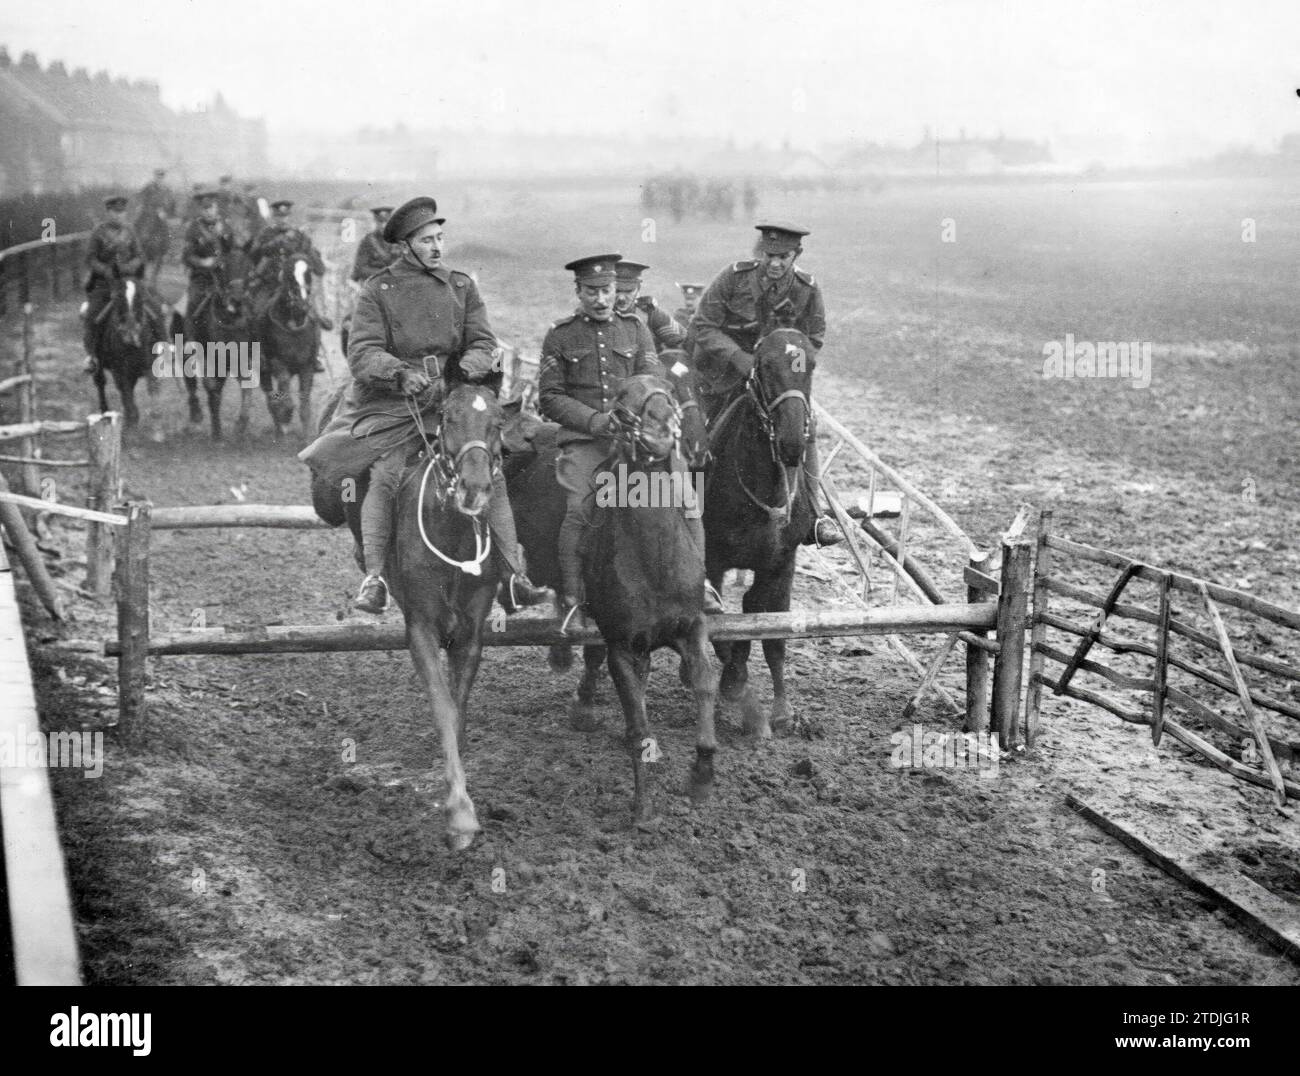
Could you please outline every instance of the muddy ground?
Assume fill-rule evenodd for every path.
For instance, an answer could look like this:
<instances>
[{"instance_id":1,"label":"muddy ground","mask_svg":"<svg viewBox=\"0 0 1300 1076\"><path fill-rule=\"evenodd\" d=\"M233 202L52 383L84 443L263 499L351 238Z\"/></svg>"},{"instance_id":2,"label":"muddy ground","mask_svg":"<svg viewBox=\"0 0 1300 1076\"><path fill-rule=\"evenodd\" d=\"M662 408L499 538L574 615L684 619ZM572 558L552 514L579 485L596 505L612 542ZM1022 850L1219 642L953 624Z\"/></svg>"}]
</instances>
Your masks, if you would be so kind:
<instances>
[{"instance_id":1,"label":"muddy ground","mask_svg":"<svg viewBox=\"0 0 1300 1076\"><path fill-rule=\"evenodd\" d=\"M1296 984L1300 970L1212 906L1071 813L1067 790L1150 835L1192 840L1293 902L1300 897L1295 810L1273 808L1269 796L1102 712L1049 697L1038 747L986 771L890 765L916 674L879 638L792 644L793 698L823 735L752 744L724 707L715 798L695 811L680 793L692 752L693 717L669 654L656 658L649 706L663 757L655 768L661 827L648 835L630 827L631 777L611 688L602 730L581 735L565 719L575 676L549 670L540 652L489 650L476 690L465 759L484 834L466 854L442 846L435 745L426 703L405 653L154 660L150 667L148 737L134 749L110 739L103 778L54 771L87 980L94 983L877 983ZM813 229L804 264L824 281L831 324L815 386L822 403L948 509L981 544L994 540L1023 501L1052 506L1061 533L1225 582L1295 608L1298 379L1287 336L1295 308L1278 268L1300 253L1285 191L1257 186L1084 186L901 189L763 205ZM153 630L183 630L200 608L209 625L338 622L357 583L349 539L338 533L253 530L157 533L153 548ZM631 256L641 230L635 190L475 193L470 211L449 188L449 261L477 272L498 333L528 350L570 302L561 263L609 239ZM217 447L185 425L179 387L165 383L124 451L126 491L159 505L307 500L294 443L274 444L259 400L252 437ZM28 607L43 720L51 727L105 727L113 715L114 666L77 646L112 633L110 614L78 598L80 533L54 526L75 620L59 628ZM1157 344L1151 386L1042 379L1042 347L1069 332L1079 339L1149 339ZM744 224L663 224L646 256L659 298L675 307L670 281L707 277L750 245ZM38 380L46 418L87 413L70 305L38 318ZM801 606L844 603L845 558L808 559L796 585ZM961 559L934 534L917 531L915 549L954 597ZM915 718L930 730L957 730L960 719L932 695ZM1239 216L1269 220L1273 246L1241 250ZM1252 643L1263 652L1296 657L1282 629ZM960 701L963 681L958 655L939 682ZM874 565L875 601L889 601L888 570ZM958 220L958 243L939 245L941 218ZM1084 570L1070 577L1105 591L1107 576ZM840 489L866 485L850 469ZM925 661L934 641L911 640Z\"/></svg>"}]
</instances>

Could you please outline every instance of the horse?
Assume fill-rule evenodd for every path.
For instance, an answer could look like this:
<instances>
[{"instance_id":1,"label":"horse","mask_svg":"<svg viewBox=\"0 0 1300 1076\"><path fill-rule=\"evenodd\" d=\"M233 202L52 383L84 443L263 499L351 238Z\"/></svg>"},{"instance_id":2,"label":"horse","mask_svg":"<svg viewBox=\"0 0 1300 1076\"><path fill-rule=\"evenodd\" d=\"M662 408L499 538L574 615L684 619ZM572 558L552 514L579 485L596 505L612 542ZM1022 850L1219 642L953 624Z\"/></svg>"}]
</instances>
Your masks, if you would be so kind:
<instances>
[{"instance_id":1,"label":"horse","mask_svg":"<svg viewBox=\"0 0 1300 1076\"><path fill-rule=\"evenodd\" d=\"M298 377L299 415L304 436L309 436L313 425L311 397L316 358L320 342L320 327L312 316L311 297L313 278L308 259L301 255L281 259L276 283L258 326L258 335L264 347L268 374L261 381L278 440L284 438L294 410L291 394L292 377Z\"/></svg>"},{"instance_id":2,"label":"horse","mask_svg":"<svg viewBox=\"0 0 1300 1076\"><path fill-rule=\"evenodd\" d=\"M720 593L725 572L734 568L752 569L755 579L743 598L743 612L788 612L798 547L816 519L810 484L804 479L807 442L811 428L811 389L816 353L807 337L797 329L781 326L759 340L754 350L755 363L740 392L710 421L710 460L706 473L704 516L707 577ZM775 690L770 722L758 705L748 684L749 640L714 645L723 667L720 689L723 699L740 702L746 725L764 738L793 721L784 681L785 641L771 638L761 643Z\"/></svg>"},{"instance_id":3,"label":"horse","mask_svg":"<svg viewBox=\"0 0 1300 1076\"><path fill-rule=\"evenodd\" d=\"M606 654L625 718L635 784L633 815L638 826L648 826L655 812L646 786L645 762L649 753L645 690L652 650L665 646L678 650L697 705L697 750L689 788L693 801L703 803L712 785L716 680L707 653L707 633L702 607L704 575L703 550L697 548L680 506L660 504L600 507L583 564L588 606L604 644L584 646L584 673L569 713L573 726L586 732L598 726L593 704ZM630 484L638 473L651 483L671 477L673 451L684 415L676 399L680 384L645 374L624 380L615 398L615 412L622 419L610 465L611 476L622 466ZM545 423L532 439L537 454L507 469L507 480L521 541L528 556L530 576L536 582L559 586L558 533L565 511L565 495L555 478L555 425ZM566 668L552 649L552 668Z\"/></svg>"},{"instance_id":4,"label":"horse","mask_svg":"<svg viewBox=\"0 0 1300 1076\"><path fill-rule=\"evenodd\" d=\"M494 475L502 466L502 410L491 387L461 383L451 387L443 403L437 434L404 474L398 493L395 524L387 557L389 590L404 614L407 646L430 700L444 758L446 842L453 851L468 849L480 827L468 790L460 752L464 747L469 697L480 664L484 627L499 582L486 515ZM368 484L362 475L353 496L345 498L319 475L312 474L312 501L320 517L331 525L348 522L361 556L360 507ZM322 428L340 399L337 392L327 404ZM449 676L442 671L441 652L446 651Z\"/></svg>"},{"instance_id":5,"label":"horse","mask_svg":"<svg viewBox=\"0 0 1300 1076\"><path fill-rule=\"evenodd\" d=\"M95 342L97 363L93 376L101 413L109 410L106 395L106 375L111 372L121 400L127 428L135 427L139 420L139 411L134 399L135 386L140 379L152 377L153 352L156 341L149 339L152 318L146 306L145 289L143 283L134 279L117 276L111 281L111 298L98 315L100 322Z\"/></svg>"},{"instance_id":6,"label":"horse","mask_svg":"<svg viewBox=\"0 0 1300 1076\"><path fill-rule=\"evenodd\" d=\"M241 250L236 249L225 255L221 268L215 272L215 282L211 290L190 309L179 326L173 316L173 332L183 331L186 342L200 345L204 353L199 363L202 373L185 373L184 378L188 400L190 423L202 423L203 414L198 397L198 386L201 377L208 404L212 440L222 441L221 401L226 381L235 379L240 392L240 405L236 428L241 435L247 432L250 419L249 405L254 387L240 382L239 363L230 361L231 348L254 348L251 301L246 289L247 257ZM226 360L223 375L217 376L204 360L212 349L209 345L220 347ZM185 356L177 356L184 370Z\"/></svg>"},{"instance_id":7,"label":"horse","mask_svg":"<svg viewBox=\"0 0 1300 1076\"><path fill-rule=\"evenodd\" d=\"M165 209L156 206L150 209L141 211L135 222L135 230L139 240L145 264L145 278L152 286L156 286L161 267L168 253L170 245L170 226Z\"/></svg>"},{"instance_id":8,"label":"horse","mask_svg":"<svg viewBox=\"0 0 1300 1076\"><path fill-rule=\"evenodd\" d=\"M507 458L506 473L511 504L519 506L514 513L521 542L527 552L530 577L535 582L555 589L558 595L562 581L556 552L559 530L565 511L564 497L555 478L555 463L558 453L555 436L558 426L533 419L530 427L543 427L536 433L530 428L526 439ZM681 349L668 349L659 356L673 386L673 394L681 411L680 450L691 471L702 471L708 458L708 435L700 406L695 371ZM606 654L604 645L590 644L583 647L584 670L570 714L575 728L589 731L595 722L594 707L601 683ZM548 663L554 671L566 671L572 666L572 649L564 643L548 647ZM686 684L686 666L682 665L682 682ZM512 425L531 416L521 414ZM557 599L556 614L563 614Z\"/></svg>"}]
</instances>

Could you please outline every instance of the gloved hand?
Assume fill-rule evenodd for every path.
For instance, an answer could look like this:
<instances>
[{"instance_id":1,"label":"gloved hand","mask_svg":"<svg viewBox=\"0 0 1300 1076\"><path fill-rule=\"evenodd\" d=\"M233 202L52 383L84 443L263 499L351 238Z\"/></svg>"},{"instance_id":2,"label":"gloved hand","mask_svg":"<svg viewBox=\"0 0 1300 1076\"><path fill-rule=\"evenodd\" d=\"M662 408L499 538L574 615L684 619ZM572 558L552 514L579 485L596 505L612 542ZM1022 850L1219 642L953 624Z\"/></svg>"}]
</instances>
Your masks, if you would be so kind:
<instances>
[{"instance_id":1,"label":"gloved hand","mask_svg":"<svg viewBox=\"0 0 1300 1076\"><path fill-rule=\"evenodd\" d=\"M432 383L428 377L421 371L409 369L403 369L398 376L397 382L399 391L408 396L417 397L430 388Z\"/></svg>"},{"instance_id":2,"label":"gloved hand","mask_svg":"<svg viewBox=\"0 0 1300 1076\"><path fill-rule=\"evenodd\" d=\"M598 413L590 420L589 429L592 434L599 437L606 437L613 436L617 431L618 423L615 417L609 413Z\"/></svg>"},{"instance_id":3,"label":"gloved hand","mask_svg":"<svg viewBox=\"0 0 1300 1076\"><path fill-rule=\"evenodd\" d=\"M466 353L460 360L460 367L468 381L477 383L496 373L500 372L501 368L500 348L490 352L477 350Z\"/></svg>"}]
</instances>

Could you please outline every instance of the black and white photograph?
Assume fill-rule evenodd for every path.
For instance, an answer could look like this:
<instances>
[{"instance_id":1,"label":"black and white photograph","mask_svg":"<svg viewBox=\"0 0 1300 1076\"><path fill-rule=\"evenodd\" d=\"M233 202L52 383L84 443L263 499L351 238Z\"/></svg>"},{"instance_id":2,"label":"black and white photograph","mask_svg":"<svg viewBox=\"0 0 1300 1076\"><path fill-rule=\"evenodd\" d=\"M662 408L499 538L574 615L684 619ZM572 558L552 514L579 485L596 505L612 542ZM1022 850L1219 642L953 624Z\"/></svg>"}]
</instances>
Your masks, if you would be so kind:
<instances>
[{"instance_id":1,"label":"black and white photograph","mask_svg":"<svg viewBox=\"0 0 1300 1076\"><path fill-rule=\"evenodd\" d=\"M1300 52L1300 6L1279 0L935 0L874 4L778 0L255 2L251 0L8 0L0 30L0 982L63 987L542 986L1292 987L1300 978ZM1109 1050L1249 1051L1264 1043L1251 992L1199 1007L1173 988L1116 1009L1095 1032ZM108 1016L77 992L35 1035L52 1046L149 1049L149 1022Z\"/></svg>"}]
</instances>

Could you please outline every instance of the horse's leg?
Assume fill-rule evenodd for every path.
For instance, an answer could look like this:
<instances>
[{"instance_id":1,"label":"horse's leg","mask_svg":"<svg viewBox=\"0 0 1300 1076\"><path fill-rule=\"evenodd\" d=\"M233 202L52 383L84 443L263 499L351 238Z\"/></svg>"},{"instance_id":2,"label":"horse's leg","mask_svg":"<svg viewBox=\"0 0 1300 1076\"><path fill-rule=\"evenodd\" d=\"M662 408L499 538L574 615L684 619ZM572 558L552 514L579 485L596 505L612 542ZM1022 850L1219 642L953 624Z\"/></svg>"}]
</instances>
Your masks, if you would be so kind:
<instances>
[{"instance_id":1,"label":"horse's leg","mask_svg":"<svg viewBox=\"0 0 1300 1076\"><path fill-rule=\"evenodd\" d=\"M237 430L241 436L248 432L251 417L250 406L251 396L255 388L246 386L236 381L238 386L240 407L237 419Z\"/></svg>"},{"instance_id":2,"label":"horse's leg","mask_svg":"<svg viewBox=\"0 0 1300 1076\"><path fill-rule=\"evenodd\" d=\"M468 638L449 647L447 651L452 690L458 713L457 731L458 743L463 746L465 742L469 698L481 660L483 644L482 637L483 625L489 611L495 587L479 587L464 614L474 626Z\"/></svg>"},{"instance_id":3,"label":"horse's leg","mask_svg":"<svg viewBox=\"0 0 1300 1076\"><path fill-rule=\"evenodd\" d=\"M98 356L99 360L94 373L93 378L97 392L99 404L99 410L101 414L109 411L106 393L106 376L103 367L103 356Z\"/></svg>"},{"instance_id":4,"label":"horse's leg","mask_svg":"<svg viewBox=\"0 0 1300 1076\"><path fill-rule=\"evenodd\" d=\"M572 665L573 656L571 647L566 644L554 644L548 648L548 665L554 672L567 671ZM552 599L556 618L561 618L564 614L558 594Z\"/></svg>"},{"instance_id":5,"label":"horse's leg","mask_svg":"<svg viewBox=\"0 0 1300 1076\"><path fill-rule=\"evenodd\" d=\"M764 639L762 645L765 659L772 677L774 695L771 716L771 725L778 731L788 728L793 722L797 727L801 722L793 715L786 693L784 677L786 642L782 639ZM792 551L789 565L773 575L766 578L761 596L761 608L755 611L776 612L789 612L790 594L793 579L794 555Z\"/></svg>"},{"instance_id":6,"label":"horse's leg","mask_svg":"<svg viewBox=\"0 0 1300 1076\"><path fill-rule=\"evenodd\" d=\"M699 805L706 801L711 791L714 774L713 760L717 745L714 720L717 696L718 677L709 659L707 630L704 619L700 617L694 622L687 637L678 641L683 667L687 670L696 701L697 717L696 758L692 766L688 792L694 804Z\"/></svg>"},{"instance_id":7,"label":"horse's leg","mask_svg":"<svg viewBox=\"0 0 1300 1076\"><path fill-rule=\"evenodd\" d=\"M203 418L203 412L198 396L198 378L185 374L184 379L188 400L189 422L193 424L201 423Z\"/></svg>"},{"instance_id":8,"label":"horse's leg","mask_svg":"<svg viewBox=\"0 0 1300 1076\"><path fill-rule=\"evenodd\" d=\"M748 682L748 661L752 644L750 640L740 640L732 643L728 663L722 675L722 681L725 686L730 678L733 693L729 694L724 685L723 696L738 700L742 714L742 726L745 733L766 740L772 737L771 727L767 713L759 703L752 686ZM742 603L742 610L747 613L762 611L761 596L764 590L759 581L763 578L763 573L756 570L754 585L745 593Z\"/></svg>"},{"instance_id":9,"label":"horse's leg","mask_svg":"<svg viewBox=\"0 0 1300 1076\"><path fill-rule=\"evenodd\" d=\"M314 437L314 418L311 399L312 395L314 375L314 366L309 360L299 373L299 412L300 424L303 436L309 440Z\"/></svg>"},{"instance_id":10,"label":"horse's leg","mask_svg":"<svg viewBox=\"0 0 1300 1076\"><path fill-rule=\"evenodd\" d=\"M571 727L584 732L594 731L603 724L595 705L601 680L601 670L606 658L606 647L602 645L588 645L583 647L584 671L577 690L575 699L570 708Z\"/></svg>"},{"instance_id":11,"label":"horse's leg","mask_svg":"<svg viewBox=\"0 0 1300 1076\"><path fill-rule=\"evenodd\" d=\"M447 789L446 810L446 841L453 851L460 851L469 847L480 828L467 788L460 757L457 731L458 719L456 704L442 669L438 631L414 608L407 618L407 640L412 659L429 695L443 753Z\"/></svg>"},{"instance_id":12,"label":"horse's leg","mask_svg":"<svg viewBox=\"0 0 1300 1076\"><path fill-rule=\"evenodd\" d=\"M139 421L139 411L134 399L135 383L124 361L123 366L114 370L114 379L122 404L125 420L125 425L128 429L136 427Z\"/></svg>"},{"instance_id":13,"label":"horse's leg","mask_svg":"<svg viewBox=\"0 0 1300 1076\"><path fill-rule=\"evenodd\" d=\"M626 742L632 761L634 777L633 818L639 828L648 829L654 816L654 807L647 785L646 762L654 756L655 745L650 741L645 706L645 687L641 665L648 671L649 655L636 655L624 641L611 646L608 654L611 674L624 711L626 726Z\"/></svg>"},{"instance_id":14,"label":"horse's leg","mask_svg":"<svg viewBox=\"0 0 1300 1076\"><path fill-rule=\"evenodd\" d=\"M204 387L208 402L211 430L213 440L218 441L223 440L223 429L221 419L221 412L222 396L226 380L218 378L204 378Z\"/></svg>"}]
</instances>

